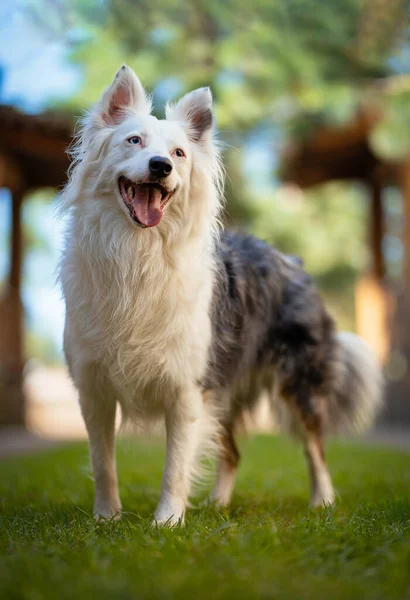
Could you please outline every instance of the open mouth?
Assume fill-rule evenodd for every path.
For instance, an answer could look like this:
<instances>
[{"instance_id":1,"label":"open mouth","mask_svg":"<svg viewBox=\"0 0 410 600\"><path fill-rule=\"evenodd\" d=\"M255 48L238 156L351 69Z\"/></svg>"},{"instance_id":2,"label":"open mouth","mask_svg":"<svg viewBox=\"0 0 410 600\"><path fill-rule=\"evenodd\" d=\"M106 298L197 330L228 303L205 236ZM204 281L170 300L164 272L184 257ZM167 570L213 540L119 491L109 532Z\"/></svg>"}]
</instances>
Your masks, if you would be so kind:
<instances>
[{"instance_id":1,"label":"open mouth","mask_svg":"<svg viewBox=\"0 0 410 600\"><path fill-rule=\"evenodd\" d=\"M163 215L163 211L173 192L168 190L163 186L155 182L139 183L135 183L122 175L118 180L118 184L122 199L129 212L130 216L136 224L142 227L153 227L159 224Z\"/></svg>"}]
</instances>

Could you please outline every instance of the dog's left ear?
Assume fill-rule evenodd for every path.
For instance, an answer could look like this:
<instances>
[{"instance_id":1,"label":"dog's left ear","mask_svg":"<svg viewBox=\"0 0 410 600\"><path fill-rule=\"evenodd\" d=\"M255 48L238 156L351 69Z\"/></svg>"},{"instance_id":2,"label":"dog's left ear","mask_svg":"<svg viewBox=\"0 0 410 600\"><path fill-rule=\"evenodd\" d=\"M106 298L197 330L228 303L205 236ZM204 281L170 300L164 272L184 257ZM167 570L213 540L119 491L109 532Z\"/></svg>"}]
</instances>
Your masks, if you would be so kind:
<instances>
[{"instance_id":1,"label":"dog's left ear","mask_svg":"<svg viewBox=\"0 0 410 600\"><path fill-rule=\"evenodd\" d=\"M202 144L210 141L213 123L212 96L210 88L206 87L194 90L182 97L176 105L166 107L166 116L167 120L175 120L181 122L185 129L190 140L195 143Z\"/></svg>"},{"instance_id":2,"label":"dog's left ear","mask_svg":"<svg viewBox=\"0 0 410 600\"><path fill-rule=\"evenodd\" d=\"M114 124L120 121L126 109L134 109L144 114L150 114L151 110L151 103L140 81L132 69L123 64L117 72L111 85L104 92L99 105L100 116L105 124L110 125Z\"/></svg>"}]
</instances>

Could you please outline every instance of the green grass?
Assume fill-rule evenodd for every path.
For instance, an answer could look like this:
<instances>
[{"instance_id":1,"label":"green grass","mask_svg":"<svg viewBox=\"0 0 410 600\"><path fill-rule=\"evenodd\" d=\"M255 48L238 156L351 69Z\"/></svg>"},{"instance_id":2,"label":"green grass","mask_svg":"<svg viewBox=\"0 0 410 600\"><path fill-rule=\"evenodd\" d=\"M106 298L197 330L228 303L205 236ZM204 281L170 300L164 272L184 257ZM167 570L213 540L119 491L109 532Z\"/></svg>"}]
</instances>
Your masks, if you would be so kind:
<instances>
[{"instance_id":1,"label":"green grass","mask_svg":"<svg viewBox=\"0 0 410 600\"><path fill-rule=\"evenodd\" d=\"M193 508L188 513L185 528L172 530L150 528L150 521L158 498L164 445L154 440L120 443L118 454L121 493L125 514L120 523L95 524L91 518L92 488L86 445L78 444L31 456L0 462L0 596L1 600L84 599L205 599L236 598L337 599L341 598L384 599L410 598L410 455L346 442L335 442L329 445L328 458L340 498L335 508L322 511L309 510L307 474L301 449L290 441L267 437L257 437L243 444L245 452L231 508L220 513L211 507Z\"/></svg>"}]
</instances>

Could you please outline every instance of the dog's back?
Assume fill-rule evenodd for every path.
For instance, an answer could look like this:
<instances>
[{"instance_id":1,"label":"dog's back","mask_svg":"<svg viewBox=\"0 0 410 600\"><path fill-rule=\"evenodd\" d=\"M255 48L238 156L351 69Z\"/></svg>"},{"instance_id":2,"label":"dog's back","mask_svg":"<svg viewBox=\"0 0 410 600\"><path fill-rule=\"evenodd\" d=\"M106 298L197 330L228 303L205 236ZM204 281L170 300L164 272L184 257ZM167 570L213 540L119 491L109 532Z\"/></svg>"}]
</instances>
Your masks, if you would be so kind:
<instances>
[{"instance_id":1,"label":"dog's back","mask_svg":"<svg viewBox=\"0 0 410 600\"><path fill-rule=\"evenodd\" d=\"M212 319L213 325L213 340L210 365L204 383L205 388L231 388L236 399L232 407L235 412L248 407L257 399L262 388L271 388L275 382L282 396L295 404L302 413L310 413L315 398L333 396L343 380L344 366L348 362L345 338L337 334L334 322L327 311L312 279L302 268L302 261L296 257L285 255L259 239L241 233L224 231L217 252L217 271L214 287ZM374 361L374 374L375 388L380 384L380 372ZM370 402L369 410L373 413L379 406ZM377 389L372 389L371 394L375 395Z\"/></svg>"}]
</instances>

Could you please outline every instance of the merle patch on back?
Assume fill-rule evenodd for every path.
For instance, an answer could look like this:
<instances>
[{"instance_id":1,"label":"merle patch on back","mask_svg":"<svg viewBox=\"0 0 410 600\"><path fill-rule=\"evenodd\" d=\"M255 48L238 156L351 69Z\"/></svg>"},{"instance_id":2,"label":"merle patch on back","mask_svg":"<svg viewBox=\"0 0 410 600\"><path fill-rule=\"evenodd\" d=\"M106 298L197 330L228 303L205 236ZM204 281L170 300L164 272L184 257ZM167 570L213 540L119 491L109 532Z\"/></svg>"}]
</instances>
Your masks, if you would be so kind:
<instances>
[{"instance_id":1,"label":"merle patch on back","mask_svg":"<svg viewBox=\"0 0 410 600\"><path fill-rule=\"evenodd\" d=\"M209 366L204 383L204 389L232 389L247 375L271 365L280 379L282 394L293 397L303 412L310 410L308 397L314 394L326 393L328 382L332 380L334 362L337 348L333 321L327 312L312 280L302 269L302 261L296 257L284 255L266 243L251 236L232 232L223 232L216 254L217 271L212 309L213 340Z\"/></svg>"}]
</instances>

